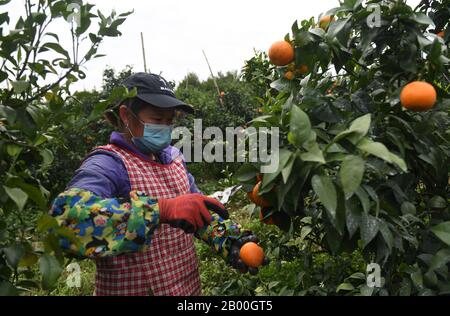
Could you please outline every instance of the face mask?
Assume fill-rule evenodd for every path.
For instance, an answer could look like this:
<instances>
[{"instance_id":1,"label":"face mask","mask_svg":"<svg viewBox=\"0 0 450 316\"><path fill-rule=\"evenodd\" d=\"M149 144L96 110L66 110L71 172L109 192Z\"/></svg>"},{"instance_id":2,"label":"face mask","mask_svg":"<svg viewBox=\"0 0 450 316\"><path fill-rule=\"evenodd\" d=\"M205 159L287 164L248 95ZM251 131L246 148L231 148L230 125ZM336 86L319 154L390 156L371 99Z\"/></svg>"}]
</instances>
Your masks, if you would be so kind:
<instances>
[{"instance_id":1,"label":"face mask","mask_svg":"<svg viewBox=\"0 0 450 316\"><path fill-rule=\"evenodd\" d=\"M155 124L149 123L144 123L144 132L142 137L134 137L132 134L132 141L137 148L144 154L158 153L171 144L172 127L168 125ZM131 130L127 127L131 134Z\"/></svg>"}]
</instances>

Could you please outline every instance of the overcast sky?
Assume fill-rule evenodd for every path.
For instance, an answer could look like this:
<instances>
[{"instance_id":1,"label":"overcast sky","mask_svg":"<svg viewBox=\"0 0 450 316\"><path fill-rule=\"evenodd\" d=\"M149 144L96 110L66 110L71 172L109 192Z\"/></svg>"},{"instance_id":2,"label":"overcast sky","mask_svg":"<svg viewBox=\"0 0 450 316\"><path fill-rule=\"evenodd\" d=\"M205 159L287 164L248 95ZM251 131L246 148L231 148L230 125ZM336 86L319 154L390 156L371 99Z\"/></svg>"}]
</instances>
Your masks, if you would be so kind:
<instances>
[{"instance_id":1,"label":"overcast sky","mask_svg":"<svg viewBox=\"0 0 450 316\"><path fill-rule=\"evenodd\" d=\"M107 38L98 51L108 56L91 61L87 65L87 78L76 85L78 89L92 89L101 86L102 72L107 65L121 71L126 65L132 65L136 71L143 71L143 62L140 36L140 32L144 32L144 37L148 69L155 73L161 73L166 79L178 82L189 72L196 72L202 80L209 76L209 71L201 50L204 49L215 73L241 69L245 60L253 57L253 49L267 50L272 42L283 39L284 35L289 32L294 21L316 17L339 4L337 0L317 0L313 1L287 0L229 0L225 1L203 0L162 0L158 1L130 0L89 0L101 11L109 14L113 8L119 13L134 10L134 12L120 28L123 35L117 38ZM23 6L23 0L13 0L9 7L15 11L13 6ZM420 0L408 0L409 5L416 5ZM65 44L67 39L60 39Z\"/></svg>"}]
</instances>

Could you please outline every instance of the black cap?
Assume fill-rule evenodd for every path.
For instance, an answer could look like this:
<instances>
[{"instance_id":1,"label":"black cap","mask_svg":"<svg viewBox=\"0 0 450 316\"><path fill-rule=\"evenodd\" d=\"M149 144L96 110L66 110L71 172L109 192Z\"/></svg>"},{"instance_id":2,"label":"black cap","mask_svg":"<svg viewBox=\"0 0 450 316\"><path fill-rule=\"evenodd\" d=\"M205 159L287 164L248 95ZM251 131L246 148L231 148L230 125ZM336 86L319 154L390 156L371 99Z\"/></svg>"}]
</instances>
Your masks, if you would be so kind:
<instances>
[{"instance_id":1,"label":"black cap","mask_svg":"<svg viewBox=\"0 0 450 316\"><path fill-rule=\"evenodd\" d=\"M124 80L122 84L130 90L136 87L137 91L137 98L156 107L163 108L179 108L188 113L194 113L194 108L190 105L185 103L177 99L172 89L166 80L162 77L158 75L149 73L140 72L132 75Z\"/></svg>"}]
</instances>

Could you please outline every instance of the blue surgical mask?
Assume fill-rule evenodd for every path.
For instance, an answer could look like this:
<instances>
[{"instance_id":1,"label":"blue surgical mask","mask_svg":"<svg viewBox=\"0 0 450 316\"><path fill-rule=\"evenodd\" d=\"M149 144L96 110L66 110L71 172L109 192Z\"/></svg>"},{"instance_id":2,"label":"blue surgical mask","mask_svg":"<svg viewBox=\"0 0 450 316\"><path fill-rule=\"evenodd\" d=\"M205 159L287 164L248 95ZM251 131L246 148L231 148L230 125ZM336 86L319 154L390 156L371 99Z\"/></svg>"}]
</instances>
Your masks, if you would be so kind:
<instances>
[{"instance_id":1,"label":"blue surgical mask","mask_svg":"<svg viewBox=\"0 0 450 316\"><path fill-rule=\"evenodd\" d=\"M161 152L165 148L170 145L171 141L172 127L168 125L145 123L144 128L144 132L142 137L132 137L132 141L137 148L144 154L157 153Z\"/></svg>"},{"instance_id":2,"label":"blue surgical mask","mask_svg":"<svg viewBox=\"0 0 450 316\"><path fill-rule=\"evenodd\" d=\"M135 114L131 112L144 126L144 131L142 137L135 137L132 133L130 129L126 126L130 132L132 136L132 141L137 148L144 154L157 153L161 152L165 148L170 145L171 142L172 126L168 125L159 124L145 123L139 120Z\"/></svg>"}]
</instances>

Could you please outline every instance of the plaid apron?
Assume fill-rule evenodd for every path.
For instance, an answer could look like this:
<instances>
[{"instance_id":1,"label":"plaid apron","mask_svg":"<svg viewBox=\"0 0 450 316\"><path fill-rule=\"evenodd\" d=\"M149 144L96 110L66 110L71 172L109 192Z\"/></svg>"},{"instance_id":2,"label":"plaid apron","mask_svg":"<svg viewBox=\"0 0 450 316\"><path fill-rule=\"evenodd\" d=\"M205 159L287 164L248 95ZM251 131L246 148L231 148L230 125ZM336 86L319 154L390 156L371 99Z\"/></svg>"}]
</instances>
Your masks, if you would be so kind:
<instances>
[{"instance_id":1,"label":"plaid apron","mask_svg":"<svg viewBox=\"0 0 450 316\"><path fill-rule=\"evenodd\" d=\"M149 249L142 252L121 255L114 257L98 259L96 263L97 268L96 275L95 295L102 296L111 296L115 295L126 296L167 295L176 296L201 295L200 279L198 269L198 262L192 235L185 234L183 230L170 227L168 224L163 224L154 232ZM184 165L181 157L175 158L172 163L165 165L151 161L147 161L132 153L112 144L95 148L117 153L123 161L127 170L132 190L139 190L155 198L170 198L189 193L189 183Z\"/></svg>"}]
</instances>

